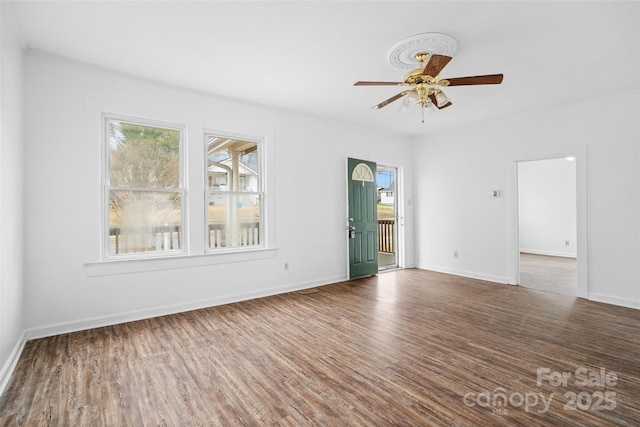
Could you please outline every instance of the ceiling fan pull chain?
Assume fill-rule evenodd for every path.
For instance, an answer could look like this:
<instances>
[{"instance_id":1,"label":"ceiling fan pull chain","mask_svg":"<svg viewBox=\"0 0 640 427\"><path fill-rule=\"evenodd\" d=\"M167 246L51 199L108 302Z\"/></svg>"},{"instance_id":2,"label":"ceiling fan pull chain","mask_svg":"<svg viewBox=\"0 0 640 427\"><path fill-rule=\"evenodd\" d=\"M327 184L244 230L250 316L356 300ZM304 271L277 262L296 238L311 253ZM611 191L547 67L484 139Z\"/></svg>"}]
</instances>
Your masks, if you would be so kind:
<instances>
[{"instance_id":1,"label":"ceiling fan pull chain","mask_svg":"<svg viewBox=\"0 0 640 427\"><path fill-rule=\"evenodd\" d=\"M421 108L422 116L422 123L424 123L424 119L425 109L424 103Z\"/></svg>"}]
</instances>

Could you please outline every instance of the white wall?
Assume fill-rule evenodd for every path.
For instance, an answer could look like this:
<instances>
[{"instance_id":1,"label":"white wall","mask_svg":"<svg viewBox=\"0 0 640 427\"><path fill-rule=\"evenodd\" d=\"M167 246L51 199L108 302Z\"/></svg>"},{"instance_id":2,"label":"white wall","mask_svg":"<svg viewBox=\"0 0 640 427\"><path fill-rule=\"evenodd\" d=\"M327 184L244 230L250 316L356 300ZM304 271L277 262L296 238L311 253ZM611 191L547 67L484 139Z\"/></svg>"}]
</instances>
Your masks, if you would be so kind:
<instances>
[{"instance_id":1,"label":"white wall","mask_svg":"<svg viewBox=\"0 0 640 427\"><path fill-rule=\"evenodd\" d=\"M26 168L25 240L26 248L26 319L30 336L39 336L264 295L347 279L346 205L346 156L402 166L407 176L412 176L409 139L344 123L242 103L155 83L73 62L46 54L29 51L26 56L25 110ZM189 214L192 227L204 227L199 210L204 209L201 158L204 128L267 137L268 179L268 199L272 242L277 250L241 258L224 256L194 257L180 260L99 264L100 193L100 115L103 110L186 124L188 136L188 162L193 165L188 176L196 206ZM409 208L405 214L407 265L413 265L413 219ZM414 197L410 179L405 188L407 199ZM289 263L290 269L284 272L284 261ZM193 241L198 248L202 242Z\"/></svg>"},{"instance_id":2,"label":"white wall","mask_svg":"<svg viewBox=\"0 0 640 427\"><path fill-rule=\"evenodd\" d=\"M23 204L22 111L22 75L23 69L22 56L23 42L15 25L15 18L9 5L5 2L0 2L1 41L0 46L1 59L0 72L0 254L0 392L3 390L23 345L22 333L24 328L23 279L23 269L22 208Z\"/></svg>"},{"instance_id":3,"label":"white wall","mask_svg":"<svg viewBox=\"0 0 640 427\"><path fill-rule=\"evenodd\" d=\"M507 222L513 194L504 191L507 186L514 158L520 153L533 153L572 147L587 146L587 191L589 298L640 308L640 143L640 97L637 91L573 105L482 123L415 139L415 169L417 245L417 265L426 268L483 278L504 283L508 281L508 248ZM485 196L487 188L503 189L503 198L491 200ZM452 256L454 250L459 250L459 259Z\"/></svg>"},{"instance_id":4,"label":"white wall","mask_svg":"<svg viewBox=\"0 0 640 427\"><path fill-rule=\"evenodd\" d=\"M518 162L518 201L519 223L519 243L521 252L531 253L554 256L576 257L577 253L576 238L577 234L576 213L576 167L575 158L572 162L564 158L554 159Z\"/></svg>"}]
</instances>

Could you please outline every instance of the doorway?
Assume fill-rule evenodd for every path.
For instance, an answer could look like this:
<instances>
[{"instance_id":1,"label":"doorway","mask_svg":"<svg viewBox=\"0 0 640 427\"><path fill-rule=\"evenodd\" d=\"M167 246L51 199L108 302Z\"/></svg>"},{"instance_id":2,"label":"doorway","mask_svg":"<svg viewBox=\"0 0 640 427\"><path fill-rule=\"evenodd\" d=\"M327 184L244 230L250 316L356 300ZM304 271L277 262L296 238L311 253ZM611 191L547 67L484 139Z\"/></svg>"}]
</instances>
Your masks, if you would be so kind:
<instances>
[{"instance_id":1,"label":"doorway","mask_svg":"<svg viewBox=\"0 0 640 427\"><path fill-rule=\"evenodd\" d=\"M576 159L573 155L561 158L517 162L518 222L519 248L519 284L524 287L573 296L577 296L577 261Z\"/></svg>"},{"instance_id":2,"label":"doorway","mask_svg":"<svg viewBox=\"0 0 640 427\"><path fill-rule=\"evenodd\" d=\"M574 157L576 170L576 224L577 234L576 238L577 260L576 264L577 272L577 296L583 298L589 298L588 239L587 204L587 190L588 146L575 146L542 151L513 153L508 156L508 171L506 194L512 196L508 198L509 206L507 213L507 243L508 247L507 256L507 283L515 285L519 284L520 274L519 255L520 251L518 217L518 166L520 162Z\"/></svg>"},{"instance_id":3,"label":"doorway","mask_svg":"<svg viewBox=\"0 0 640 427\"><path fill-rule=\"evenodd\" d=\"M399 267L399 237L398 228L400 217L398 210L398 167L382 165L378 164L376 174L377 196L377 232L378 269L381 271Z\"/></svg>"},{"instance_id":4,"label":"doorway","mask_svg":"<svg viewBox=\"0 0 640 427\"><path fill-rule=\"evenodd\" d=\"M347 158L348 206L348 235L349 278L351 279L375 275L378 271L377 230L376 212L377 208L376 199L377 190L375 177L377 168L376 162Z\"/></svg>"}]
</instances>

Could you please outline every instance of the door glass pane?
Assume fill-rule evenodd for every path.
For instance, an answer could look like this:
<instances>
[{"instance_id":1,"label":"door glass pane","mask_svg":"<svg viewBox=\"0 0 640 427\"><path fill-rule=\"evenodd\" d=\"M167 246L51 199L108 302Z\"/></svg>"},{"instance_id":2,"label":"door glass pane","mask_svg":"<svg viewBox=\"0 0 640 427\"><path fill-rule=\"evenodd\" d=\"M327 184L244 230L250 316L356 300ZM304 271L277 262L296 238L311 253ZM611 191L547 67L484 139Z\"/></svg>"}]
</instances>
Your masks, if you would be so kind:
<instances>
[{"instance_id":1,"label":"door glass pane","mask_svg":"<svg viewBox=\"0 0 640 427\"><path fill-rule=\"evenodd\" d=\"M109 255L145 252L163 252L181 249L181 213L182 197L181 192L165 192L126 190L109 190Z\"/></svg>"}]
</instances>

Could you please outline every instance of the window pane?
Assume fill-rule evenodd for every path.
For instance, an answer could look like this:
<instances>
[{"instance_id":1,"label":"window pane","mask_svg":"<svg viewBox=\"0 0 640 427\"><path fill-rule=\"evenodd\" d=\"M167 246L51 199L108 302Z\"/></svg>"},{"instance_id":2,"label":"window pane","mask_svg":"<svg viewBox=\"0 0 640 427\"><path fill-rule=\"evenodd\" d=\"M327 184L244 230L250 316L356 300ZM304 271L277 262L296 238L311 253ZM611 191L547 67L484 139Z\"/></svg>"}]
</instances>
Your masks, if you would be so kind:
<instances>
[{"instance_id":1,"label":"window pane","mask_svg":"<svg viewBox=\"0 0 640 427\"><path fill-rule=\"evenodd\" d=\"M109 255L145 252L163 252L180 250L182 242L181 229L181 202L182 197L180 192L158 192L111 190L109 194Z\"/></svg>"},{"instance_id":2,"label":"window pane","mask_svg":"<svg viewBox=\"0 0 640 427\"><path fill-rule=\"evenodd\" d=\"M207 136L207 164L208 188L222 191L259 192L259 151L257 142L213 136Z\"/></svg>"},{"instance_id":3,"label":"window pane","mask_svg":"<svg viewBox=\"0 0 640 427\"><path fill-rule=\"evenodd\" d=\"M260 246L260 206L261 196L257 194L226 194L210 194L208 198L208 235L209 249Z\"/></svg>"},{"instance_id":4,"label":"window pane","mask_svg":"<svg viewBox=\"0 0 640 427\"><path fill-rule=\"evenodd\" d=\"M109 145L110 149L109 164L109 179L112 186L164 188L177 188L179 184L179 157L180 131L110 120L109 125Z\"/></svg>"}]
</instances>

